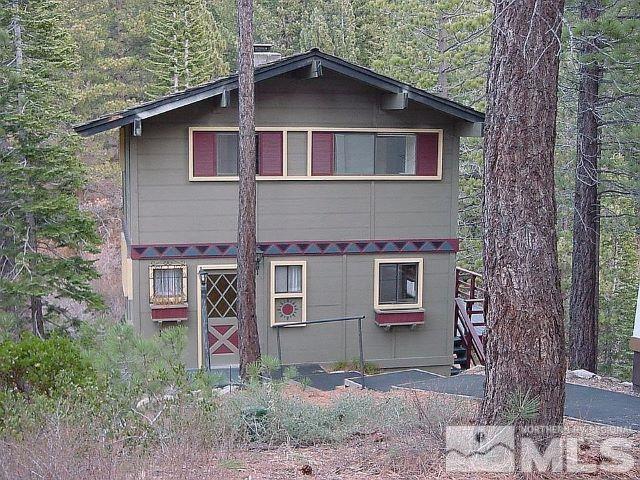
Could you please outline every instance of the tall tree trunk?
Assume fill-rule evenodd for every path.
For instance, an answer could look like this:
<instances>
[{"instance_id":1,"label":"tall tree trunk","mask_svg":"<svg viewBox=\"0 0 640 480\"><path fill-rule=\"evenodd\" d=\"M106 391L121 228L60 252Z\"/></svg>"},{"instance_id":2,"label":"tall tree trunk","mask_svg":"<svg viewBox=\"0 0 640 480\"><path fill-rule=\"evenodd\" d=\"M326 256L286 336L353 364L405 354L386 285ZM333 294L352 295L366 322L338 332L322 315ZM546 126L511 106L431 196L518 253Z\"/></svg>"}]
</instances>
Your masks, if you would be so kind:
<instances>
[{"instance_id":1,"label":"tall tree trunk","mask_svg":"<svg viewBox=\"0 0 640 480\"><path fill-rule=\"evenodd\" d=\"M13 42L13 46L15 54L15 68L18 75L22 73L24 61L24 45L22 35L22 23L19 13L20 6L18 2L13 2L12 6L14 11L14 16L12 20ZM31 296L30 301L30 306L32 330L35 335L40 337L44 336L43 306L41 297L37 296ZM29 253L37 253L37 241L36 234L37 226L35 217L33 213L28 213L25 220L28 227L28 234L25 240L26 246L25 250ZM24 105L24 88L19 90L17 101L18 111L22 112ZM27 134L24 130L18 131L18 137L21 142L27 142ZM33 275L37 267L31 260L29 267ZM21 160L26 167L30 160L24 156ZM11 259L12 264L15 259Z\"/></svg>"},{"instance_id":2,"label":"tall tree trunk","mask_svg":"<svg viewBox=\"0 0 640 480\"><path fill-rule=\"evenodd\" d=\"M238 269L237 283L238 287L237 307L239 338L240 373L245 377L247 365L259 359L260 349L256 316L256 203L256 156L254 106L253 26L252 24L253 4L252 0L238 0L239 49L239 182L238 249L237 257Z\"/></svg>"},{"instance_id":3,"label":"tall tree trunk","mask_svg":"<svg viewBox=\"0 0 640 480\"><path fill-rule=\"evenodd\" d=\"M562 425L566 367L563 322L563 312L557 256L556 211L554 192L554 148L556 135L557 93L561 23L563 0L543 0L536 2L498 0L495 5L490 71L488 81L485 143L484 266L488 305L486 357L487 361L487 380L479 420L482 424L501 424L512 421L517 426L529 424L552 426ZM537 417L504 418L504 412L520 394L538 399ZM544 444L546 435L542 431L536 438Z\"/></svg>"},{"instance_id":4,"label":"tall tree trunk","mask_svg":"<svg viewBox=\"0 0 640 480\"><path fill-rule=\"evenodd\" d=\"M41 338L44 338L43 306L41 297L33 294L30 299L30 303L32 330L35 335ZM33 254L37 254L37 239L36 235L37 227L35 218L33 213L27 214L26 222L28 226L27 247L27 251ZM32 273L36 271L38 267L32 260L30 263L30 268Z\"/></svg>"},{"instance_id":5,"label":"tall tree trunk","mask_svg":"<svg viewBox=\"0 0 640 480\"><path fill-rule=\"evenodd\" d=\"M597 50L597 37L590 35L581 40L580 52L579 89L577 124L577 148L574 207L572 277L569 313L570 363L572 368L580 368L595 372L597 368L598 328L598 310L599 232L598 182L599 136L597 108L599 86L602 73L601 65L591 57ZM580 16L583 21L596 21L602 10L601 0L583 0L580 9Z\"/></svg>"},{"instance_id":6,"label":"tall tree trunk","mask_svg":"<svg viewBox=\"0 0 640 480\"><path fill-rule=\"evenodd\" d=\"M445 98L449 98L449 88L447 76L448 64L446 56L447 42L447 33L445 28L443 15L441 14L438 19L438 35L437 46L439 54L439 64L437 84L439 93Z\"/></svg>"}]
</instances>

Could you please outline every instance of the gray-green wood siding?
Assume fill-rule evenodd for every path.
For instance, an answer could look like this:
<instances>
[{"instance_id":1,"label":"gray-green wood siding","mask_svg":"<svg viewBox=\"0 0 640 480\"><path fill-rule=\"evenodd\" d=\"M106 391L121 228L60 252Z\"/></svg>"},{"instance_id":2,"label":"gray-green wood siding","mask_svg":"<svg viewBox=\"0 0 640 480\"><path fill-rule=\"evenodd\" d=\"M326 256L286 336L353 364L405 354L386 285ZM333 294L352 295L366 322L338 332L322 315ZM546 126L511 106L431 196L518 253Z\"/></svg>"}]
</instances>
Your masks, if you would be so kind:
<instances>
[{"instance_id":1,"label":"gray-green wood siding","mask_svg":"<svg viewBox=\"0 0 640 480\"><path fill-rule=\"evenodd\" d=\"M459 141L456 124L451 118L410 102L406 110L386 111L380 110L381 93L337 74L326 72L324 78L308 80L281 78L259 83L256 88L256 126L362 128L444 128L443 178L439 181L394 180L266 181L258 181L258 241L267 241L432 238L455 238L457 233L458 161ZM210 100L143 121L143 137L127 137L128 142L125 178L129 179L127 218L130 243L137 244L236 242L237 184L233 182L188 182L188 128L194 126L237 126L237 99L233 95L230 108L220 109ZM365 342L368 347L367 357L392 367L411 363L444 367L451 364L452 328L452 301L455 255L442 253L425 254L425 306L427 310L427 324L412 331L405 327L397 327L387 332L373 325L373 256L310 257L308 265L308 319L364 312L368 319ZM299 347L298 354L291 350L292 362L306 351L309 361L333 361L356 356L353 326L305 327L285 341ZM158 330L157 324L151 321L148 300L148 262L134 261L134 296L132 321L145 334ZM189 260L190 351L187 356L189 366L195 366L196 330L195 268L197 264L231 263L227 260ZM264 265L259 280L260 319L262 340L273 354L266 297L268 288ZM322 343L308 332L313 328L322 328Z\"/></svg>"}]
</instances>

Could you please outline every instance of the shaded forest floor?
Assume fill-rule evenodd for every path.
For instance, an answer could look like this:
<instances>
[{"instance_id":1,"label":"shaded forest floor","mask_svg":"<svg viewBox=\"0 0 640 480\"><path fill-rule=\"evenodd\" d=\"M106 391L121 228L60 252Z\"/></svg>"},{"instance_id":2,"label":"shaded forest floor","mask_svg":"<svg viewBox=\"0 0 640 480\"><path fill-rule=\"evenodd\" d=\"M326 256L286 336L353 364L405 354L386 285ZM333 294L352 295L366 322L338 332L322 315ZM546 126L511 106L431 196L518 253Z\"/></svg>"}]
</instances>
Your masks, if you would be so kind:
<instances>
[{"instance_id":1,"label":"shaded forest floor","mask_svg":"<svg viewBox=\"0 0 640 480\"><path fill-rule=\"evenodd\" d=\"M478 405L476 401L440 394L419 392L361 393L339 389L329 392L289 385L283 393L309 404L328 406L346 395L373 395L379 402L403 401L417 411L421 423L411 430L394 432L381 424L379 429L369 426L338 443L297 447L286 443L277 445L251 443L225 446L223 440L214 448L202 448L195 440L203 431L194 431L192 435L184 435L180 441L172 440L144 451L124 449L122 445L90 442L82 431L57 427L45 429L33 436L0 444L0 475L8 479L39 478L92 479L295 479L299 478L344 479L382 478L387 479L450 478L517 478L507 474L465 474L446 472L444 430L447 425L473 425ZM612 434L607 429L566 419L565 435L581 437L579 445L581 463L594 466L601 465L603 461L598 444ZM575 473L555 474L530 474L530 478L640 478L640 433L618 431L633 447L625 451L635 458L635 466L631 471L623 473L600 472L581 475Z\"/></svg>"}]
</instances>

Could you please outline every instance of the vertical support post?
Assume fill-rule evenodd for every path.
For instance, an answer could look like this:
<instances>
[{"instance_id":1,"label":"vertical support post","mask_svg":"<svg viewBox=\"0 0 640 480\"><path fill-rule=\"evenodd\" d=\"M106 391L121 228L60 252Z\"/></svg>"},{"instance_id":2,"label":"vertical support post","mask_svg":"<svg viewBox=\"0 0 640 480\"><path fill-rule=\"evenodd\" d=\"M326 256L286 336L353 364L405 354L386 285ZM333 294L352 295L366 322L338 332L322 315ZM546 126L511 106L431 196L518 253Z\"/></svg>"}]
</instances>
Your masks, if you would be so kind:
<instances>
[{"instance_id":1,"label":"vertical support post","mask_svg":"<svg viewBox=\"0 0 640 480\"><path fill-rule=\"evenodd\" d=\"M362 319L365 317L358 317L358 324L359 346L359 356L360 362L361 376L362 388L365 389L365 371L363 346L362 327Z\"/></svg>"},{"instance_id":2,"label":"vertical support post","mask_svg":"<svg viewBox=\"0 0 640 480\"><path fill-rule=\"evenodd\" d=\"M281 380L283 377L283 370L282 359L281 344L280 331L280 327L276 325L275 328L276 328L277 346L278 361L279 363L280 372Z\"/></svg>"},{"instance_id":3,"label":"vertical support post","mask_svg":"<svg viewBox=\"0 0 640 480\"><path fill-rule=\"evenodd\" d=\"M203 271L200 272L201 294L201 310L202 332L203 361L204 359L203 366L207 372L211 371L209 345L208 330L207 303L207 285L206 287L207 274Z\"/></svg>"},{"instance_id":4,"label":"vertical support post","mask_svg":"<svg viewBox=\"0 0 640 480\"><path fill-rule=\"evenodd\" d=\"M470 279L470 284L469 297L470 299L474 299L475 297L475 290L476 276L473 274L471 274Z\"/></svg>"}]
</instances>

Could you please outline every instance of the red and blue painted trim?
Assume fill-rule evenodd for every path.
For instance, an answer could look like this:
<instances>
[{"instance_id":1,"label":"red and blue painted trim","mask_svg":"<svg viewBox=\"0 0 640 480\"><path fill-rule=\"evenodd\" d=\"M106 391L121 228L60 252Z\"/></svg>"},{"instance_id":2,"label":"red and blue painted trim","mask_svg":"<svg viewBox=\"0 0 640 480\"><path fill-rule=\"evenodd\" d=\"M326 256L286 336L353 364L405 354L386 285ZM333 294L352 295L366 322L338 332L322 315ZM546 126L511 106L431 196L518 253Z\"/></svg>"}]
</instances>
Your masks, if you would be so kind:
<instances>
[{"instance_id":1,"label":"red and blue painted trim","mask_svg":"<svg viewBox=\"0 0 640 480\"><path fill-rule=\"evenodd\" d=\"M345 255L395 253L448 253L457 252L459 248L459 239L412 239L410 240L372 240L356 241L270 242L259 242L258 246L265 256L328 255ZM232 243L206 243L201 244L131 245L131 258L136 260L153 259L174 259L235 257L237 253L236 245Z\"/></svg>"}]
</instances>

